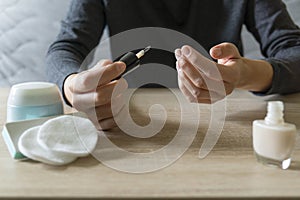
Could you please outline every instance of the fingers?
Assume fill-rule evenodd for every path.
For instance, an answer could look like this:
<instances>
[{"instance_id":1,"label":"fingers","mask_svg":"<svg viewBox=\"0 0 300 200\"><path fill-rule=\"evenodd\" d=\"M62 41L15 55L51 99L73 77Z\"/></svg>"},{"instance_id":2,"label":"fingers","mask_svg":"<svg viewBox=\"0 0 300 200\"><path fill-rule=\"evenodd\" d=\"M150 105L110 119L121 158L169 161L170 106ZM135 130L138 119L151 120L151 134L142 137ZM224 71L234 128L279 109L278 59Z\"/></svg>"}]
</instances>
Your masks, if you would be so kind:
<instances>
[{"instance_id":1,"label":"fingers","mask_svg":"<svg viewBox=\"0 0 300 200\"><path fill-rule=\"evenodd\" d=\"M107 60L101 60L95 67L79 74L74 78L70 80L73 81L73 93L72 104L77 110L85 112L90 108L92 108L110 103L113 95L116 96L124 92L128 87L128 85L125 79L115 80L117 81L110 82L110 80L114 78L120 74L125 70L125 64L121 62L112 63L111 61Z\"/></svg>"},{"instance_id":2,"label":"fingers","mask_svg":"<svg viewBox=\"0 0 300 200\"><path fill-rule=\"evenodd\" d=\"M178 65L181 67L184 72L197 87L201 87L201 85L210 85L210 88L213 88L210 80L223 81L229 83L234 82L238 76L236 68L227 66L223 64L218 64L206 58L196 51L189 46L185 46L180 49L175 50L175 55L178 61ZM225 47L231 49L233 52L236 47L233 45L228 43L220 47ZM188 48L190 52L188 57L184 55L183 50ZM204 84L203 78L205 78L205 82ZM228 53L223 55L229 55Z\"/></svg>"},{"instance_id":3,"label":"fingers","mask_svg":"<svg viewBox=\"0 0 300 200\"><path fill-rule=\"evenodd\" d=\"M105 60L103 60L98 63L95 67L91 69L78 74L79 75L75 77L77 78L72 79L73 83L73 93L83 93L92 91L98 86L104 85L108 83L112 80L117 77L124 72L126 67L124 63L123 62L119 62L111 63L111 61Z\"/></svg>"},{"instance_id":4,"label":"fingers","mask_svg":"<svg viewBox=\"0 0 300 200\"><path fill-rule=\"evenodd\" d=\"M203 74L187 61L186 59L182 58L182 53L180 49L176 49L175 51L175 55L177 60L176 64L177 70L182 70L185 74L185 75L189 77L189 78L193 83L195 86L200 88L204 86L205 84L201 78Z\"/></svg>"},{"instance_id":5,"label":"fingers","mask_svg":"<svg viewBox=\"0 0 300 200\"><path fill-rule=\"evenodd\" d=\"M237 59L241 58L239 51L235 45L231 43L221 43L221 44L214 46L210 51L210 55L215 59L220 60L222 61L218 63L225 64L226 61L230 59Z\"/></svg>"},{"instance_id":6,"label":"fingers","mask_svg":"<svg viewBox=\"0 0 300 200\"><path fill-rule=\"evenodd\" d=\"M124 72L126 67L123 62L117 62L113 63L109 60L102 60L93 68L78 74L71 79L68 79L68 84L73 87L69 87L72 94L72 104L78 111L85 112L89 118L100 130L104 130L112 128L117 125L114 120L114 116L121 110L124 105L123 96L124 91L129 87L125 79L122 78L118 80L112 81L113 80Z\"/></svg>"},{"instance_id":7,"label":"fingers","mask_svg":"<svg viewBox=\"0 0 300 200\"><path fill-rule=\"evenodd\" d=\"M105 130L103 131L108 130L109 130L115 127L117 127L117 125L114 119L115 118L110 118L108 119L103 120L99 122L98 121L98 126L100 130Z\"/></svg>"},{"instance_id":8,"label":"fingers","mask_svg":"<svg viewBox=\"0 0 300 200\"><path fill-rule=\"evenodd\" d=\"M118 115L118 114L125 104L123 97L124 96L119 96L117 100L115 102L111 104L111 103L99 106L95 108L92 108L91 112L92 111L96 112L96 114L98 121L105 119L111 118Z\"/></svg>"},{"instance_id":9,"label":"fingers","mask_svg":"<svg viewBox=\"0 0 300 200\"><path fill-rule=\"evenodd\" d=\"M110 65L109 65L103 69L102 70L102 74L100 74L99 86L102 85L109 83L112 80L116 78L120 75L125 71L126 67L125 63L121 62L116 62Z\"/></svg>"},{"instance_id":10,"label":"fingers","mask_svg":"<svg viewBox=\"0 0 300 200\"><path fill-rule=\"evenodd\" d=\"M180 59L177 63L177 67L179 71L181 69L185 75L183 78L185 79L189 79L188 83L189 82L191 82L191 84L196 91L200 89L203 89L213 91L220 94L224 93L224 87L225 87L230 84L229 83L217 80L211 79L212 78L206 76L202 73L201 73L197 70L188 62L182 59ZM228 75L230 74L226 72L231 70L228 69L224 74ZM194 93L192 92L195 96L197 92ZM187 85L188 89L190 89L189 85L188 87Z\"/></svg>"},{"instance_id":11,"label":"fingers","mask_svg":"<svg viewBox=\"0 0 300 200\"><path fill-rule=\"evenodd\" d=\"M213 79L209 77L203 73L194 66L184 57L181 49L175 50L175 55L177 59L176 65L178 72L178 79L179 87L183 93L190 102L209 103L215 102L224 98L233 91L234 87L230 82L223 81L223 76L220 81L219 79ZM214 63L216 69L222 72L222 77L224 74L226 78L231 76L229 72L232 69L226 69L225 66ZM194 60L193 63L200 63ZM201 59L204 57L202 56L197 59ZM208 62L213 62L212 60Z\"/></svg>"},{"instance_id":12,"label":"fingers","mask_svg":"<svg viewBox=\"0 0 300 200\"><path fill-rule=\"evenodd\" d=\"M125 110L124 109L125 105L125 102L122 95L120 95L110 103L89 109L85 111L88 117L99 130L108 130L113 128L117 126L116 120L118 120L118 123L122 122L122 119L124 119L124 116L120 113Z\"/></svg>"},{"instance_id":13,"label":"fingers","mask_svg":"<svg viewBox=\"0 0 300 200\"><path fill-rule=\"evenodd\" d=\"M190 102L196 103L197 101L195 97L191 93L182 82L179 73L178 75L178 80L179 88L182 92L187 100Z\"/></svg>"},{"instance_id":14,"label":"fingers","mask_svg":"<svg viewBox=\"0 0 300 200\"><path fill-rule=\"evenodd\" d=\"M104 86L98 87L95 91L81 94L78 94L74 95L72 104L77 110L85 112L87 110L98 106L103 105L110 103L113 99L117 97L125 91L128 87L127 81L125 79L121 78L121 79L110 83Z\"/></svg>"},{"instance_id":15,"label":"fingers","mask_svg":"<svg viewBox=\"0 0 300 200\"><path fill-rule=\"evenodd\" d=\"M193 83L195 85L198 87L200 87L204 84L203 83L201 76L202 76L200 72L194 67L184 59L179 59L178 64L178 68L182 69L182 70L189 78Z\"/></svg>"},{"instance_id":16,"label":"fingers","mask_svg":"<svg viewBox=\"0 0 300 200\"><path fill-rule=\"evenodd\" d=\"M192 65L190 66L192 66L200 72L204 74L206 76L214 79L221 80L221 78L217 69L216 64L216 63L212 61L205 57L197 51L191 47L187 45L186 45L181 48L181 52L182 54L181 59L184 59Z\"/></svg>"},{"instance_id":17,"label":"fingers","mask_svg":"<svg viewBox=\"0 0 300 200\"><path fill-rule=\"evenodd\" d=\"M102 59L104 60L100 60L96 65L97 66L103 66L104 67L108 65L114 63L112 61L107 59ZM94 67L88 70L94 70L98 68Z\"/></svg>"},{"instance_id":18,"label":"fingers","mask_svg":"<svg viewBox=\"0 0 300 200\"><path fill-rule=\"evenodd\" d=\"M212 85L217 82L214 81L221 82L219 81L231 82L235 77L236 73L235 69L221 64L215 64L214 70L218 72L216 72L212 73L208 76L200 72L192 65L188 62L181 58L178 62L179 67L181 67L184 72L197 87L202 87L206 85L209 85L211 89L215 88ZM208 87L204 88L207 89L207 88Z\"/></svg>"},{"instance_id":19,"label":"fingers","mask_svg":"<svg viewBox=\"0 0 300 200\"><path fill-rule=\"evenodd\" d=\"M126 80L122 78L121 79L110 83L104 86L99 87L97 88L95 97L94 102L96 106L104 105L110 102L111 102L112 98L114 98L120 94L122 94L128 88L128 84Z\"/></svg>"},{"instance_id":20,"label":"fingers","mask_svg":"<svg viewBox=\"0 0 300 200\"><path fill-rule=\"evenodd\" d=\"M91 113L87 113L87 114L89 118L98 130L103 130L103 131L111 129L117 126L117 124L116 124L114 119L113 118L109 118L99 121L96 116L95 118L95 113L94 111Z\"/></svg>"},{"instance_id":21,"label":"fingers","mask_svg":"<svg viewBox=\"0 0 300 200\"><path fill-rule=\"evenodd\" d=\"M178 58L179 64L183 64L184 71L189 77L196 86L198 86L202 84L200 77L199 79L199 74L204 77L208 77L210 79L218 81L231 81L232 69L224 67L223 65L219 64L216 63L203 56L198 52L191 47L184 45L181 50L175 51L175 54ZM181 52L181 57L179 57L179 56Z\"/></svg>"},{"instance_id":22,"label":"fingers","mask_svg":"<svg viewBox=\"0 0 300 200\"><path fill-rule=\"evenodd\" d=\"M97 128L97 129L102 130L108 130L118 126L119 125L121 125L124 121L124 119L126 115L126 110L124 104L120 109L117 114L113 113L115 114L114 116L102 119L103 118L98 118L96 117L97 113L95 114L95 110L93 111L91 111L90 115L87 116L92 116L91 120Z\"/></svg>"},{"instance_id":23,"label":"fingers","mask_svg":"<svg viewBox=\"0 0 300 200\"><path fill-rule=\"evenodd\" d=\"M226 92L217 92L210 90L196 87L182 71L182 70L179 69L178 73L178 77L179 87L184 94L190 102L207 103L212 103L222 99L225 98L226 94L223 94Z\"/></svg>"},{"instance_id":24,"label":"fingers","mask_svg":"<svg viewBox=\"0 0 300 200\"><path fill-rule=\"evenodd\" d=\"M211 56L215 59L218 59L218 69L220 72L224 81L233 83L237 83L239 79L240 75L240 66L243 66L244 64L242 60L242 56L240 54L238 49L234 44L230 43L222 43L211 48L210 52Z\"/></svg>"}]
</instances>

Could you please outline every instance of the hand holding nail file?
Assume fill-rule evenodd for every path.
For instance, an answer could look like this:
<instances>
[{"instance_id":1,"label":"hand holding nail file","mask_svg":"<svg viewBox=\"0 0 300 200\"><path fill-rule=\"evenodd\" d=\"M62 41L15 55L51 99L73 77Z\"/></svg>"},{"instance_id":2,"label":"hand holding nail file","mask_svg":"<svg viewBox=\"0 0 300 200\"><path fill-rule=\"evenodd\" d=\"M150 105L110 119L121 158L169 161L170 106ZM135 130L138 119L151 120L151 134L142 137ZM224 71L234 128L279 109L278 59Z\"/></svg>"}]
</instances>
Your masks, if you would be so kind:
<instances>
[{"instance_id":1,"label":"hand holding nail file","mask_svg":"<svg viewBox=\"0 0 300 200\"><path fill-rule=\"evenodd\" d=\"M114 60L114 62L120 61L125 63L126 65L126 70L118 77L114 80L117 80L134 70L138 67L140 62L140 58L142 58L145 54L146 53L151 49L151 46L149 46L144 49L140 51L136 54L132 52L129 52L125 54L125 55L118 59Z\"/></svg>"}]
</instances>

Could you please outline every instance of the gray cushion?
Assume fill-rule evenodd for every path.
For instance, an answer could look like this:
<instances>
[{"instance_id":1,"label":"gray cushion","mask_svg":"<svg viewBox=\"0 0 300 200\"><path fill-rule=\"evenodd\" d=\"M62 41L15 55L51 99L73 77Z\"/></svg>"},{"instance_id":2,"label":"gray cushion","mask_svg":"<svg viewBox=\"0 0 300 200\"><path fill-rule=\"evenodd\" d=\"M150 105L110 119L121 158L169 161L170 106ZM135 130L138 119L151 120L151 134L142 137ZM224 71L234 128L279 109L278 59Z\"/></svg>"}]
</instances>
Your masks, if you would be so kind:
<instances>
[{"instance_id":1,"label":"gray cushion","mask_svg":"<svg viewBox=\"0 0 300 200\"><path fill-rule=\"evenodd\" d=\"M69 0L0 0L0 80L0 86L6 86L25 81L30 81L45 80L45 56L48 46L55 38L58 32L60 25L60 21L66 13L67 7L68 9Z\"/></svg>"}]
</instances>

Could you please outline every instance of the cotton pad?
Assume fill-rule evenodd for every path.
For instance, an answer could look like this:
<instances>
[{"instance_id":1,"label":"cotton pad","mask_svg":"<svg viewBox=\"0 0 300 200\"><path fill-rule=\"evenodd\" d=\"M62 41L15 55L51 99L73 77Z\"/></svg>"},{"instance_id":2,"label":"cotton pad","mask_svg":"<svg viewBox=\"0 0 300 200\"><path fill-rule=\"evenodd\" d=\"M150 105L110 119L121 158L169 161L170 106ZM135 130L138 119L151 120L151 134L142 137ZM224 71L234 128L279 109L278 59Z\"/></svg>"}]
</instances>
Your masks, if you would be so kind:
<instances>
[{"instance_id":1,"label":"cotton pad","mask_svg":"<svg viewBox=\"0 0 300 200\"><path fill-rule=\"evenodd\" d=\"M46 163L52 165L64 165L73 162L78 157L69 154L54 152L48 149L43 148L38 142L37 139L38 134L40 127L41 126L37 126L27 130L23 133L19 139L18 146L20 151L27 157L33 160L34 160Z\"/></svg>"},{"instance_id":2,"label":"cotton pad","mask_svg":"<svg viewBox=\"0 0 300 200\"><path fill-rule=\"evenodd\" d=\"M39 132L37 138L38 143L46 149L50 149L55 152L62 152L79 157L83 157L89 155L89 153L93 151L97 143L98 137L98 132L97 130L91 121L85 118L73 116L66 115L52 119L51 119L46 122L40 127Z\"/></svg>"}]
</instances>

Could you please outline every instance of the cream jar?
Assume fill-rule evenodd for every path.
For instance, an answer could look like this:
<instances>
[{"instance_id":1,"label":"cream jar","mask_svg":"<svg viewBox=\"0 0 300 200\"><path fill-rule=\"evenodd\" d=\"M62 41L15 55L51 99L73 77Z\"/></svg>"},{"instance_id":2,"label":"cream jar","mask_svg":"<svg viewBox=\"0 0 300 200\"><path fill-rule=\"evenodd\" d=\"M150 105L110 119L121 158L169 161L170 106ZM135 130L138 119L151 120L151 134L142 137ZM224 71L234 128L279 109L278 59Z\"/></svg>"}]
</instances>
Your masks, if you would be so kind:
<instances>
[{"instance_id":1,"label":"cream jar","mask_svg":"<svg viewBox=\"0 0 300 200\"><path fill-rule=\"evenodd\" d=\"M26 82L28 83L23 83L12 86L8 99L7 106L7 122L12 122L16 121L33 119L43 117L63 114L63 105L61 96L58 88L55 84L44 82Z\"/></svg>"}]
</instances>

